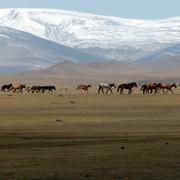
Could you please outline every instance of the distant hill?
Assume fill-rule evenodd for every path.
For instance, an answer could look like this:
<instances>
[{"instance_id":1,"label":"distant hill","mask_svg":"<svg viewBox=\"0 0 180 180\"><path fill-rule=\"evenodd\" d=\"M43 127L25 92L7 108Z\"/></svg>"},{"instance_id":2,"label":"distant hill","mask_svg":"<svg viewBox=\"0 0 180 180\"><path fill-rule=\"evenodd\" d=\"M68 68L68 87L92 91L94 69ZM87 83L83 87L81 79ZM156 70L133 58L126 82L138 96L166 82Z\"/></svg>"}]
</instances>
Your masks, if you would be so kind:
<instances>
[{"instance_id":1,"label":"distant hill","mask_svg":"<svg viewBox=\"0 0 180 180\"><path fill-rule=\"evenodd\" d=\"M167 71L163 69L156 69L147 65L139 65L135 64L116 61L88 63L77 63L69 61L64 61L59 63L48 68L42 70L38 70L26 73L22 73L14 75L6 75L0 76L0 83L12 82L16 83L39 84L65 84L63 85L72 84L87 83L98 84L102 82L111 83L109 82L121 83L133 81L137 81L142 83L145 82L155 82L153 81L160 82L180 82L180 72L178 69L171 71Z\"/></svg>"},{"instance_id":2,"label":"distant hill","mask_svg":"<svg viewBox=\"0 0 180 180\"><path fill-rule=\"evenodd\" d=\"M153 53L152 54L141 59L135 62L138 63L136 64L142 65L142 64L147 66L155 71L163 71L168 73L168 72L180 70L180 44L177 44L177 45L169 47L157 52Z\"/></svg>"}]
</instances>

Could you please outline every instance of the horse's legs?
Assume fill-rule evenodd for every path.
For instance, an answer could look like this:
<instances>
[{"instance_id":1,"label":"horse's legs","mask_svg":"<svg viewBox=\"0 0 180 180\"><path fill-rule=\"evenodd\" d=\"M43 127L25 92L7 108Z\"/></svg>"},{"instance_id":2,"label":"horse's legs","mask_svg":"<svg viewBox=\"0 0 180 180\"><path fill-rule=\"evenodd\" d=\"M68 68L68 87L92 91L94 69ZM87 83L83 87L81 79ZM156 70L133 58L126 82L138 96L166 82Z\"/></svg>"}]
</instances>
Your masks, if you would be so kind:
<instances>
[{"instance_id":1,"label":"horse's legs","mask_svg":"<svg viewBox=\"0 0 180 180\"><path fill-rule=\"evenodd\" d=\"M145 89L143 89L143 94L145 94Z\"/></svg>"},{"instance_id":2,"label":"horse's legs","mask_svg":"<svg viewBox=\"0 0 180 180\"><path fill-rule=\"evenodd\" d=\"M123 91L123 89L121 89L120 92L120 94L124 94Z\"/></svg>"},{"instance_id":3,"label":"horse's legs","mask_svg":"<svg viewBox=\"0 0 180 180\"><path fill-rule=\"evenodd\" d=\"M163 89L163 94L165 94L164 87Z\"/></svg>"},{"instance_id":4,"label":"horse's legs","mask_svg":"<svg viewBox=\"0 0 180 180\"><path fill-rule=\"evenodd\" d=\"M167 89L166 95L167 93L168 95L168 93L170 89Z\"/></svg>"},{"instance_id":5,"label":"horse's legs","mask_svg":"<svg viewBox=\"0 0 180 180\"><path fill-rule=\"evenodd\" d=\"M130 88L128 94L130 94L131 93Z\"/></svg>"},{"instance_id":6,"label":"horse's legs","mask_svg":"<svg viewBox=\"0 0 180 180\"><path fill-rule=\"evenodd\" d=\"M175 93L173 91L170 87L170 91L172 92L173 95Z\"/></svg>"},{"instance_id":7,"label":"horse's legs","mask_svg":"<svg viewBox=\"0 0 180 180\"><path fill-rule=\"evenodd\" d=\"M107 88L106 94L108 94L109 90L109 88Z\"/></svg>"},{"instance_id":8,"label":"horse's legs","mask_svg":"<svg viewBox=\"0 0 180 180\"><path fill-rule=\"evenodd\" d=\"M117 92L118 93L120 88L121 87L118 87Z\"/></svg>"},{"instance_id":9,"label":"horse's legs","mask_svg":"<svg viewBox=\"0 0 180 180\"><path fill-rule=\"evenodd\" d=\"M102 90L103 94L105 94L104 89L103 87Z\"/></svg>"},{"instance_id":10,"label":"horse's legs","mask_svg":"<svg viewBox=\"0 0 180 180\"><path fill-rule=\"evenodd\" d=\"M101 87L100 85L98 89L98 95L100 93Z\"/></svg>"},{"instance_id":11,"label":"horse's legs","mask_svg":"<svg viewBox=\"0 0 180 180\"><path fill-rule=\"evenodd\" d=\"M111 88L108 89L112 92L110 93L113 94L113 92Z\"/></svg>"},{"instance_id":12,"label":"horse's legs","mask_svg":"<svg viewBox=\"0 0 180 180\"><path fill-rule=\"evenodd\" d=\"M129 92L130 95L132 93L132 89L130 87Z\"/></svg>"}]
</instances>

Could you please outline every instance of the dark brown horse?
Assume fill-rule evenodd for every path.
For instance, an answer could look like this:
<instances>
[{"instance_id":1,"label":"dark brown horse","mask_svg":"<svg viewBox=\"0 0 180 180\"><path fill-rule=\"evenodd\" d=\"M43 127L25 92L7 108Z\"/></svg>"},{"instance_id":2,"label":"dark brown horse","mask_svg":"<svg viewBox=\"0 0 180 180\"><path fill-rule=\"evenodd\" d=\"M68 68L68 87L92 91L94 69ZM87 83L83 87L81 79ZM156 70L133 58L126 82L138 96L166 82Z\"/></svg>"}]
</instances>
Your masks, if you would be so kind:
<instances>
[{"instance_id":1,"label":"dark brown horse","mask_svg":"<svg viewBox=\"0 0 180 180\"><path fill-rule=\"evenodd\" d=\"M144 92L142 93L145 94L152 93L150 94L155 93L159 93L162 88L162 83L152 83L150 84L144 84L141 88L140 90Z\"/></svg>"},{"instance_id":2,"label":"dark brown horse","mask_svg":"<svg viewBox=\"0 0 180 180\"><path fill-rule=\"evenodd\" d=\"M88 93L88 89L92 87L92 85L90 84L86 85L80 85L77 87L77 91L80 92L84 92Z\"/></svg>"},{"instance_id":3,"label":"dark brown horse","mask_svg":"<svg viewBox=\"0 0 180 180\"><path fill-rule=\"evenodd\" d=\"M49 94L50 92L53 93L53 91L56 91L56 87L54 86L40 86L40 88L43 94L44 93L47 91Z\"/></svg>"},{"instance_id":4,"label":"dark brown horse","mask_svg":"<svg viewBox=\"0 0 180 180\"><path fill-rule=\"evenodd\" d=\"M167 94L170 90L173 95L174 93L172 89L173 87L176 88L177 88L176 84L174 83L172 84L162 84L162 88L164 95L165 93L165 88L167 90L166 93Z\"/></svg>"},{"instance_id":5,"label":"dark brown horse","mask_svg":"<svg viewBox=\"0 0 180 180\"><path fill-rule=\"evenodd\" d=\"M1 91L4 92L8 92L13 89L13 85L11 84L5 84L1 87Z\"/></svg>"},{"instance_id":6,"label":"dark brown horse","mask_svg":"<svg viewBox=\"0 0 180 180\"><path fill-rule=\"evenodd\" d=\"M143 91L143 94L145 94L149 93L148 85L147 84L143 84L145 85L142 85L140 91Z\"/></svg>"},{"instance_id":7,"label":"dark brown horse","mask_svg":"<svg viewBox=\"0 0 180 180\"><path fill-rule=\"evenodd\" d=\"M137 83L136 82L132 82L127 84L123 83L125 84L120 84L118 87L117 92L121 91L120 92L120 94L124 94L123 90L125 89L128 90L128 94L131 94L132 93L132 89L133 87L137 87Z\"/></svg>"}]
</instances>

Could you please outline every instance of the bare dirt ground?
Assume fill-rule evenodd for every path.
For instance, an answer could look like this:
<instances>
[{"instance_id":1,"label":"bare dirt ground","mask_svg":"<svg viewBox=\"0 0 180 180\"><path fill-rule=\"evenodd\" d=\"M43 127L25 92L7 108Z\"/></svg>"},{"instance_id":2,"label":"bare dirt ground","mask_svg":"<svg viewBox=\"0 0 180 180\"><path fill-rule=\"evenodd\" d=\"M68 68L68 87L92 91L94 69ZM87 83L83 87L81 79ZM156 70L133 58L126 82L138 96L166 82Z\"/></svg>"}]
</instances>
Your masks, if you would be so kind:
<instances>
[{"instance_id":1,"label":"bare dirt ground","mask_svg":"<svg viewBox=\"0 0 180 180\"><path fill-rule=\"evenodd\" d=\"M174 95L166 95L162 94L158 95L142 95L138 90L132 95L120 95L115 93L112 95L96 95L96 88L90 90L88 95L75 92L75 88L69 87L66 92L64 87L60 87L58 91L52 94L22 94L0 93L0 179L104 179L180 179L180 89L176 90Z\"/></svg>"}]
</instances>

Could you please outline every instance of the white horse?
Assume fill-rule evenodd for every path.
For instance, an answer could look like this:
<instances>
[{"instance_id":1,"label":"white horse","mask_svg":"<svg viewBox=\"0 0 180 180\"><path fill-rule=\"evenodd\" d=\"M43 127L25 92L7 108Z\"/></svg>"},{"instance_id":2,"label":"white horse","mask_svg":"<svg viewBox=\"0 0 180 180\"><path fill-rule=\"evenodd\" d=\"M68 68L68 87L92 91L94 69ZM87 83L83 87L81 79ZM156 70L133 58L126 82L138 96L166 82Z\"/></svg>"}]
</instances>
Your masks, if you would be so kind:
<instances>
[{"instance_id":1,"label":"white horse","mask_svg":"<svg viewBox=\"0 0 180 180\"><path fill-rule=\"evenodd\" d=\"M105 94L104 89L106 89L106 95L110 90L111 94L113 93L112 88L116 88L116 85L114 83L112 84L101 83L100 85L99 83L98 94L99 94L101 90L104 95L104 92Z\"/></svg>"}]
</instances>

